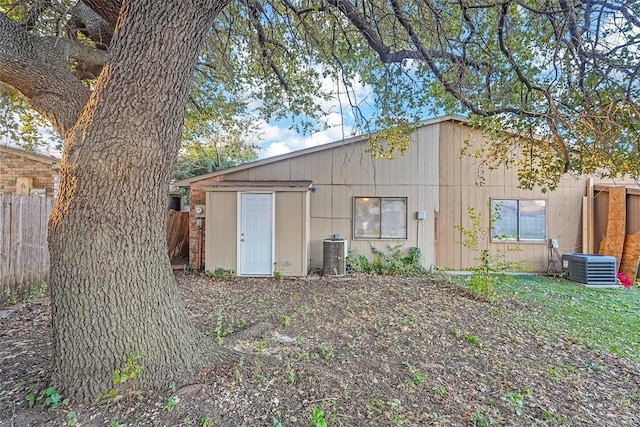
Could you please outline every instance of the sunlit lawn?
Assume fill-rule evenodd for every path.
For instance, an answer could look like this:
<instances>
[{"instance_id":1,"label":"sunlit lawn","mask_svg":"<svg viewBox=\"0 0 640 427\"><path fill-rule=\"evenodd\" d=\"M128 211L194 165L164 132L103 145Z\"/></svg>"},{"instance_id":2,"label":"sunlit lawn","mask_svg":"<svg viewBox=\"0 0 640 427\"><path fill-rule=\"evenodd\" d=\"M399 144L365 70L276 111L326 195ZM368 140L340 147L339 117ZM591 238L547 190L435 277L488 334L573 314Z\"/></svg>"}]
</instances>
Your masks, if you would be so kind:
<instances>
[{"instance_id":1,"label":"sunlit lawn","mask_svg":"<svg viewBox=\"0 0 640 427\"><path fill-rule=\"evenodd\" d=\"M605 350L640 362L640 288L591 288L568 280L537 276L515 276L514 283L497 285L496 290L500 296L514 296L539 308L539 313L527 320L533 328L543 328L581 343L590 349Z\"/></svg>"}]
</instances>

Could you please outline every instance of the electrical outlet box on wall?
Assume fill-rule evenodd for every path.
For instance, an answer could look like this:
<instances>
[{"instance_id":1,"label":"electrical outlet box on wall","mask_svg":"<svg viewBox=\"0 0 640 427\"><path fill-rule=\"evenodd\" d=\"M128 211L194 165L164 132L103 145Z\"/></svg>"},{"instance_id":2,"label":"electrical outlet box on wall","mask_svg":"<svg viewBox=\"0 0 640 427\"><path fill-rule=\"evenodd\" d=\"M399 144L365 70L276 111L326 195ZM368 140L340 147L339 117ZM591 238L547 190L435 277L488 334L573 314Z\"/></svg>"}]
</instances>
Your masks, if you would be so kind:
<instances>
[{"instance_id":1,"label":"electrical outlet box on wall","mask_svg":"<svg viewBox=\"0 0 640 427\"><path fill-rule=\"evenodd\" d=\"M194 208L195 217L198 218L204 218L205 216L206 208L205 210L205 205L195 205Z\"/></svg>"}]
</instances>

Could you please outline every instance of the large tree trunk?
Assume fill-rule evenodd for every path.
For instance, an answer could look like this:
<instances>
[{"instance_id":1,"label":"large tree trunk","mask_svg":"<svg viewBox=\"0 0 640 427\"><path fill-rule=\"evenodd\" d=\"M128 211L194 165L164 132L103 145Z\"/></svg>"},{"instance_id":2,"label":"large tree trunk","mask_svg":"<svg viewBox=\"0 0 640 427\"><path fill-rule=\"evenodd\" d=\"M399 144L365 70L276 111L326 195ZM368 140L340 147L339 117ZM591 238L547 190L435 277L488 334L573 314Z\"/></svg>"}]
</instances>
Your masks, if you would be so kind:
<instances>
[{"instance_id":1,"label":"large tree trunk","mask_svg":"<svg viewBox=\"0 0 640 427\"><path fill-rule=\"evenodd\" d=\"M221 348L203 348L205 343L189 322L179 296L168 258L164 223L170 174L179 148L184 111L192 74L203 38L213 18L227 0L214 0L207 3L148 0L125 2L110 46L111 61L102 73L90 100L66 140L61 169L60 194L50 218L51 281L54 345L52 382L64 395L87 400L113 389L112 379L115 371L124 367L128 354L142 353L143 372L136 380L140 386L155 388L182 381L195 373L203 364L206 355L223 357Z\"/></svg>"}]
</instances>

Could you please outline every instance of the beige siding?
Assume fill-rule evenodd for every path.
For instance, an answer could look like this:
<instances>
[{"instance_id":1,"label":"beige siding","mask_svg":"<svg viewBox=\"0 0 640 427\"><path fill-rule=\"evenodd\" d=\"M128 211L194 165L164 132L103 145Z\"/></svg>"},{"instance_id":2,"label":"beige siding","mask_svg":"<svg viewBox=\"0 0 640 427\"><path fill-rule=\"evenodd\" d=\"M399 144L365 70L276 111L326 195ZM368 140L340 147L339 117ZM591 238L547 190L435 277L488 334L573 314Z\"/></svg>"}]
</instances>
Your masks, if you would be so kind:
<instances>
[{"instance_id":1,"label":"beige siding","mask_svg":"<svg viewBox=\"0 0 640 427\"><path fill-rule=\"evenodd\" d=\"M308 224L306 212L309 196L309 192L276 192L275 219L275 270L286 276L301 276L307 274L308 238Z\"/></svg>"},{"instance_id":2,"label":"beige siding","mask_svg":"<svg viewBox=\"0 0 640 427\"><path fill-rule=\"evenodd\" d=\"M212 272L219 268L230 270L237 272L237 265L236 261L237 255L237 192L207 192L206 199L206 233L205 268Z\"/></svg>"},{"instance_id":3,"label":"beige siding","mask_svg":"<svg viewBox=\"0 0 640 427\"><path fill-rule=\"evenodd\" d=\"M355 142L325 150L310 153L241 171L226 174L225 180L254 180L263 181L276 179L285 180L312 180L317 192L310 194L309 259L311 268L319 268L323 265L322 254L323 240L338 234L347 240L348 247L370 257L370 243L381 249L399 244L406 249L417 246L422 250L424 262L429 266L434 260L434 214L437 210L440 200L438 192L438 123L420 128L414 135L408 151L404 157L398 156L395 160L373 159L364 151L366 144L362 142ZM407 197L408 238L400 240L353 240L353 200L355 196ZM427 218L421 221L416 220L415 213L419 210L425 210Z\"/></svg>"},{"instance_id":4,"label":"beige siding","mask_svg":"<svg viewBox=\"0 0 640 427\"><path fill-rule=\"evenodd\" d=\"M490 202L494 199L546 200L547 238L558 238L560 254L582 252L582 199L586 194L586 177L565 176L556 190L552 192L519 189L516 171L502 167L492 170L480 159L460 153L468 140L472 150L483 142L482 135L456 120L446 119L428 122L414 133L407 154L393 160L373 159L365 152L366 142L355 139L342 144L334 143L325 148L316 148L205 177L208 182L237 180L248 181L291 181L310 180L316 188L314 192L276 191L276 229L275 258L278 271L286 275L306 274L307 268L322 268L323 241L337 234L346 239L349 248L371 257L370 245L382 250L399 245L406 249L417 246L422 250L424 265L435 264L456 270L467 269L477 264L477 255L461 246L462 236L454 227L471 228L467 208L472 207L483 216L482 231L485 241L490 238ZM407 197L407 239L374 240L353 239L354 196ZM236 255L237 189L207 193L207 268L221 267L236 270ZM520 242L518 252L506 251L510 261L525 261L536 271L545 271L549 263L549 245L546 241L537 243ZM599 192L594 199L594 218L606 220L595 222L594 237L597 251L599 242L606 232L607 192ZM634 215L640 208L640 194L628 196L628 233L640 231L640 216ZM493 254L508 249L503 243L488 243ZM426 219L416 220L416 211L424 211Z\"/></svg>"},{"instance_id":5,"label":"beige siding","mask_svg":"<svg viewBox=\"0 0 640 427\"><path fill-rule=\"evenodd\" d=\"M547 204L547 238L558 238L561 253L573 253L582 251L582 198L586 193L586 178L564 177L556 191L544 193L539 190L530 191L518 188L517 173L500 166L497 170L489 170L480 159L460 155L465 139L476 145L482 143L482 135L477 131L472 131L467 126L445 121L441 125L440 170L441 192L438 246L436 261L439 265L454 269L466 269L477 264L476 255L461 245L462 235L453 228L458 225L467 228L471 228L467 208L472 207L478 212L482 214L483 224L482 232L486 234L485 241L490 237L490 200L500 198L513 199L545 200ZM523 261L532 266L534 271L545 271L549 263L549 252L548 243L522 243L518 245L520 251L507 251L507 258L512 261ZM494 253L508 249L504 244L492 243L489 249Z\"/></svg>"},{"instance_id":6,"label":"beige siding","mask_svg":"<svg viewBox=\"0 0 640 427\"><path fill-rule=\"evenodd\" d=\"M275 269L284 276L299 276L307 274L308 266L308 250L309 230L308 215L309 191L279 191L275 190L275 251L274 255ZM207 208L206 217L207 225L206 232L205 269L213 271L218 268L237 271L238 189L229 189L228 190L208 191L206 196Z\"/></svg>"}]
</instances>

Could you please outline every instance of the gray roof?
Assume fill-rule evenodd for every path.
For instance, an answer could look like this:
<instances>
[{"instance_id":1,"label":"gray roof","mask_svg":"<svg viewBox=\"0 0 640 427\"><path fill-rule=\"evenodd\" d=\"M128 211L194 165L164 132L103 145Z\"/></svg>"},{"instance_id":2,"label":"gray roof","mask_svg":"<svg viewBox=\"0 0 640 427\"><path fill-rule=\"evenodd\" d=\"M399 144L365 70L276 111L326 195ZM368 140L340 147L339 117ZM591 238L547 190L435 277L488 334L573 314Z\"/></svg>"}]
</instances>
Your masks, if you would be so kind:
<instances>
[{"instance_id":1,"label":"gray roof","mask_svg":"<svg viewBox=\"0 0 640 427\"><path fill-rule=\"evenodd\" d=\"M370 136L356 136L353 137L321 145L299 150L276 156L267 158L221 170L177 181L173 185L180 187L190 187L191 183L210 178L257 167L300 156L321 151L329 150L343 145L366 141ZM468 120L463 117L455 115L448 115L425 120L417 123L417 127L422 127L448 121L466 122Z\"/></svg>"}]
</instances>

